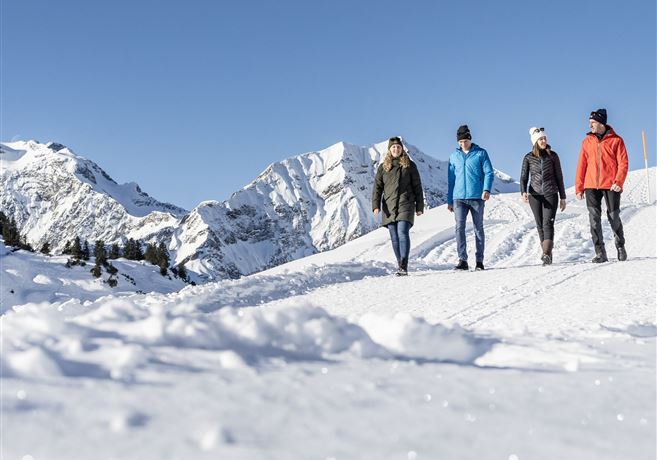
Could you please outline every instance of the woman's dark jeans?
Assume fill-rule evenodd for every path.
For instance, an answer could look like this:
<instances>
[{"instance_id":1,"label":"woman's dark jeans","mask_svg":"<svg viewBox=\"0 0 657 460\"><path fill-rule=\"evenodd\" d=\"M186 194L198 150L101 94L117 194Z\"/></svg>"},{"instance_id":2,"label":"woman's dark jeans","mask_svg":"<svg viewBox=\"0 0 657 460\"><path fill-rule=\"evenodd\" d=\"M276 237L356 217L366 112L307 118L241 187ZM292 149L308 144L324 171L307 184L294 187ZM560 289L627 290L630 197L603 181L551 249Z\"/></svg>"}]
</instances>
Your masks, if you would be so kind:
<instances>
[{"instance_id":1,"label":"woman's dark jeans","mask_svg":"<svg viewBox=\"0 0 657 460\"><path fill-rule=\"evenodd\" d=\"M411 225L411 223L407 221L397 221L387 225L390 234L393 250L399 264L403 258L406 262L409 256L410 248L410 241L409 232Z\"/></svg>"}]
</instances>

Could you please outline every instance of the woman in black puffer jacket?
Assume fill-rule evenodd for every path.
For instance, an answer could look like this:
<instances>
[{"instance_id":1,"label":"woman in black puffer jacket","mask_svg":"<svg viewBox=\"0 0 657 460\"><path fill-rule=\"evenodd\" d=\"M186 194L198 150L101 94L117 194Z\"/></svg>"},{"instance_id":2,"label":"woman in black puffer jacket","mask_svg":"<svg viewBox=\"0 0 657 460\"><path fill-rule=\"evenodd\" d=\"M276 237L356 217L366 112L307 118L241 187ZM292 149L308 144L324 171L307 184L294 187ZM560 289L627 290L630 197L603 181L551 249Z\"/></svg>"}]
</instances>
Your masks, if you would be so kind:
<instances>
[{"instance_id":1,"label":"woman in black puffer jacket","mask_svg":"<svg viewBox=\"0 0 657 460\"><path fill-rule=\"evenodd\" d=\"M529 203L535 219L543 253L542 257L543 265L548 265L552 263L552 253L554 237L554 222L558 206L564 212L566 205L566 199L562 171L559 158L556 152L552 151L550 146L547 142L547 135L544 129L532 127L529 131L533 147L532 151L526 154L523 161L520 179L521 193L524 201Z\"/></svg>"}]
</instances>

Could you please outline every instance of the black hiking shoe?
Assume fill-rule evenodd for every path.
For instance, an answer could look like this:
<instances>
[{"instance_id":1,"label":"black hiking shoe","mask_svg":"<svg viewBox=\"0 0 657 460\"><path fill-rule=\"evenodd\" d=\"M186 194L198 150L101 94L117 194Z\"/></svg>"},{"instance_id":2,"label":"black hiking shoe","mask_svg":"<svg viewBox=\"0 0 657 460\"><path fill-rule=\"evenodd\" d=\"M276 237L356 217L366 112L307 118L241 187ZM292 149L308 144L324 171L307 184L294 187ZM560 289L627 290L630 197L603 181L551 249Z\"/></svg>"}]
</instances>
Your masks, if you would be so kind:
<instances>
[{"instance_id":1,"label":"black hiking shoe","mask_svg":"<svg viewBox=\"0 0 657 460\"><path fill-rule=\"evenodd\" d=\"M627 259L627 253L624 247L622 246L621 246L617 248L618 261L626 261Z\"/></svg>"},{"instance_id":2,"label":"black hiking shoe","mask_svg":"<svg viewBox=\"0 0 657 460\"><path fill-rule=\"evenodd\" d=\"M599 255L598 255L592 259L592 263L603 263L608 262L608 259L606 255L605 254L601 254Z\"/></svg>"},{"instance_id":3,"label":"black hiking shoe","mask_svg":"<svg viewBox=\"0 0 657 460\"><path fill-rule=\"evenodd\" d=\"M485 269L483 263L484 262L476 262L476 265L475 270L478 271L483 271Z\"/></svg>"},{"instance_id":4,"label":"black hiking shoe","mask_svg":"<svg viewBox=\"0 0 657 460\"><path fill-rule=\"evenodd\" d=\"M608 259L605 247L602 245L603 246L595 247L595 249L594 247L596 256L592 259L592 263L603 263L608 262Z\"/></svg>"},{"instance_id":5,"label":"black hiking shoe","mask_svg":"<svg viewBox=\"0 0 657 460\"><path fill-rule=\"evenodd\" d=\"M398 268L396 274L395 272L395 276L407 276L408 274L408 259L404 258L402 258L398 263Z\"/></svg>"},{"instance_id":6,"label":"black hiking shoe","mask_svg":"<svg viewBox=\"0 0 657 460\"><path fill-rule=\"evenodd\" d=\"M543 254L541 258L542 262L543 262L543 266L550 265L552 264L552 258L550 254Z\"/></svg>"},{"instance_id":7,"label":"black hiking shoe","mask_svg":"<svg viewBox=\"0 0 657 460\"><path fill-rule=\"evenodd\" d=\"M396 274L398 276L407 276L408 274L408 259L406 258L402 258L399 263L398 268L398 270Z\"/></svg>"},{"instance_id":8,"label":"black hiking shoe","mask_svg":"<svg viewBox=\"0 0 657 460\"><path fill-rule=\"evenodd\" d=\"M463 260L459 260L458 264L453 268L456 270L469 270L469 267L467 261Z\"/></svg>"}]
</instances>

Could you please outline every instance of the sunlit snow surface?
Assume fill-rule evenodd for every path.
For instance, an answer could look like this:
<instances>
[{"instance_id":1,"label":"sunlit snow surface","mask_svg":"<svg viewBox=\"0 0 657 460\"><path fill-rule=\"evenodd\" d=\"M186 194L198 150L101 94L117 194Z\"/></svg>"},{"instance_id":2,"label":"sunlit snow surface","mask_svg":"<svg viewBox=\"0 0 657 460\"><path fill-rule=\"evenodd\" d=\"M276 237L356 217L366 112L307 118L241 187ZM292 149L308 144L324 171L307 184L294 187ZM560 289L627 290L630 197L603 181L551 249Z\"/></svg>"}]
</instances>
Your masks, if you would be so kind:
<instances>
[{"instance_id":1,"label":"sunlit snow surface","mask_svg":"<svg viewBox=\"0 0 657 460\"><path fill-rule=\"evenodd\" d=\"M412 230L411 276L394 278L387 232L380 229L332 251L308 257L250 277L183 289L178 293L95 297L81 287L81 301L69 292L64 300L31 301L21 289L63 289L54 273L3 265L2 280L24 277L14 294L26 302L12 305L2 315L2 458L65 459L218 459L654 459L656 454L655 312L656 302L656 206L649 203L644 171L636 171L627 179L622 206L629 261L617 263L610 228L604 223L610 263L594 266L585 204L570 197L566 211L557 216L553 266L541 267L538 239L529 207L518 200L518 193L493 197L486 207L486 272L456 273L452 215L442 205L419 218Z\"/></svg>"}]
</instances>

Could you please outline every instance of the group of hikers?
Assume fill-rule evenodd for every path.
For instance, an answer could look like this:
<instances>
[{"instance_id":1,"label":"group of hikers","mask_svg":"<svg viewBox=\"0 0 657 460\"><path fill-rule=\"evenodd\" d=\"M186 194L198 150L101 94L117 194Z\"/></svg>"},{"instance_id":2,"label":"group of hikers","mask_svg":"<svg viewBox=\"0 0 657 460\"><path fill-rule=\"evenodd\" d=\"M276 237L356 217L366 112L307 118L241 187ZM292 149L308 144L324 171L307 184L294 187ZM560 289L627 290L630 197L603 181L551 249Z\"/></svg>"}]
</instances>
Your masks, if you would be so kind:
<instances>
[{"instance_id":1,"label":"group of hikers","mask_svg":"<svg viewBox=\"0 0 657 460\"><path fill-rule=\"evenodd\" d=\"M575 192L578 199L585 199L589 214L590 228L595 254L592 263L608 262L601 221L601 205L604 198L609 222L615 238L618 261L625 261L627 257L622 223L620 217L620 199L628 169L628 157L624 141L607 123L607 111L603 108L589 113L589 131L582 143L575 178ZM449 158L447 204L449 211L454 213L458 260L455 270L469 270L465 228L468 214L472 216L476 246L475 257L475 270L483 270L485 239L483 223L485 202L490 198L494 180L494 171L487 151L473 142L471 132L466 124L458 128L456 135L458 147ZM382 226L387 227L398 264L397 276L407 276L410 248L409 231L416 217L424 213L424 198L421 180L416 164L411 160L400 136L388 140L388 151L376 174L372 195L372 207L375 217L381 215ZM541 247L543 265L551 265L554 242L554 223L557 209L566 210L566 197L563 177L559 156L548 143L547 133L543 127L533 127L528 129L533 149L523 157L520 179L520 192L523 201L529 204L535 219Z\"/></svg>"}]
</instances>

